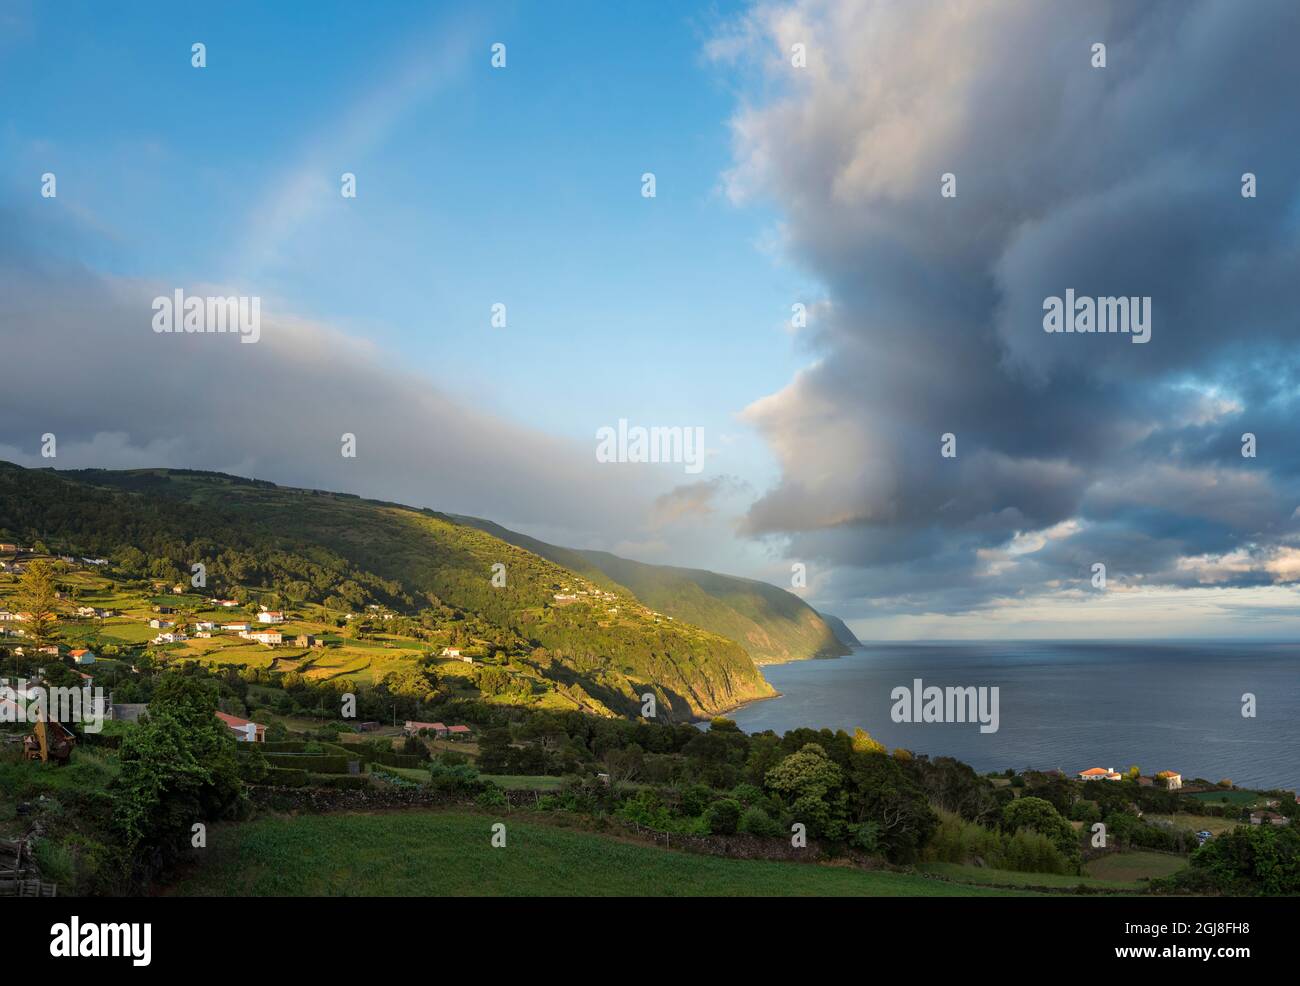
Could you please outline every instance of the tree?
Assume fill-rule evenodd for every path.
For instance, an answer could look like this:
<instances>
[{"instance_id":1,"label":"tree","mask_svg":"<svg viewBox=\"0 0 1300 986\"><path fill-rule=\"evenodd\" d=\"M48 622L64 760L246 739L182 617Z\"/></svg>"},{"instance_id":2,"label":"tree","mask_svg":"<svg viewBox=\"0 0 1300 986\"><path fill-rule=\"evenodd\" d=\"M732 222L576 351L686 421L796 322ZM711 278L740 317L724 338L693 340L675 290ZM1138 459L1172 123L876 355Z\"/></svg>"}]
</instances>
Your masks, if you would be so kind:
<instances>
[{"instance_id":1,"label":"tree","mask_svg":"<svg viewBox=\"0 0 1300 986\"><path fill-rule=\"evenodd\" d=\"M836 839L844 837L845 797L842 790L843 772L828 756L821 745L810 743L788 756L766 773L766 786L781 797L796 821L804 823L812 835Z\"/></svg>"},{"instance_id":2,"label":"tree","mask_svg":"<svg viewBox=\"0 0 1300 986\"><path fill-rule=\"evenodd\" d=\"M114 800L113 819L129 847L175 847L195 822L223 818L241 803L243 797L234 735L215 715L217 695L215 687L195 677L172 673L161 676L154 689L148 714L124 738L120 750L121 771L109 787Z\"/></svg>"},{"instance_id":3,"label":"tree","mask_svg":"<svg viewBox=\"0 0 1300 986\"><path fill-rule=\"evenodd\" d=\"M1003 825L1007 831L1013 833L1021 829L1028 829L1048 837L1069 858L1078 856L1078 837L1069 822L1061 816L1050 802L1038 797L1026 796L1015 800L1003 808Z\"/></svg>"},{"instance_id":4,"label":"tree","mask_svg":"<svg viewBox=\"0 0 1300 986\"><path fill-rule=\"evenodd\" d=\"M46 560L39 559L30 563L19 583L17 598L20 609L29 614L24 626L26 636L37 648L47 645L58 626L56 606L56 590L51 566Z\"/></svg>"},{"instance_id":5,"label":"tree","mask_svg":"<svg viewBox=\"0 0 1300 986\"><path fill-rule=\"evenodd\" d=\"M859 727L855 729L852 741L852 748L855 753L886 753L887 749L885 745L877 741L865 730Z\"/></svg>"}]
</instances>

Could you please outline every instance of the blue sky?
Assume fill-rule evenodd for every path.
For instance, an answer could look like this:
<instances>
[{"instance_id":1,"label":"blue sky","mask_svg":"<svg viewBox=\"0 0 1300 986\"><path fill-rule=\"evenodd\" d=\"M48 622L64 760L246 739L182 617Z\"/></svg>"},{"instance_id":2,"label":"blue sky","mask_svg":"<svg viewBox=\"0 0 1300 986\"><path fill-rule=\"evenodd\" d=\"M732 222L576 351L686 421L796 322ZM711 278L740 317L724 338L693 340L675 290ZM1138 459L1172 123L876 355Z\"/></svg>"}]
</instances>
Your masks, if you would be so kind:
<instances>
[{"instance_id":1,"label":"blue sky","mask_svg":"<svg viewBox=\"0 0 1300 986\"><path fill-rule=\"evenodd\" d=\"M703 425L711 435L736 431L734 411L786 381L802 359L781 323L806 280L762 247L773 215L728 202L720 178L730 163L729 117L736 103L726 80L701 52L709 33L735 10L678 3L635 8L597 3L568 5L562 19L540 4L472 5L385 4L379 17L346 3L314 3L307 18L296 5L221 4L217 13L89 3L33 13L23 42L7 48L0 81L41 95L9 106L2 177L13 193L30 188L33 168L57 172L62 200L73 200L99 237L79 244L97 266L113 274L234 283L375 341L408 367L423 367L443 387L555 433L583 439L612 416ZM753 443L732 471L763 473L762 447ZM357 174L358 198L339 197L339 174ZM507 304L508 329L489 328L490 305ZM190 67L190 44L207 44L207 69ZM640 175L657 175L657 198L640 197ZM491 68L490 47L507 44L507 68Z\"/></svg>"}]
</instances>

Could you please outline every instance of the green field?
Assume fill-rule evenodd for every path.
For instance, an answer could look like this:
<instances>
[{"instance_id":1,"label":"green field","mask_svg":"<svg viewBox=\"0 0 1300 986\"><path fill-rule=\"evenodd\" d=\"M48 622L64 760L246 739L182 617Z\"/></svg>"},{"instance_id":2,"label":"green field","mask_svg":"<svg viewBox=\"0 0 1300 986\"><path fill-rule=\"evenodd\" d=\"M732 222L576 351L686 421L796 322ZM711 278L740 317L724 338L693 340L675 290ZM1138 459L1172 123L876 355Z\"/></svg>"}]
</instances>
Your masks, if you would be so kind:
<instances>
[{"instance_id":1,"label":"green field","mask_svg":"<svg viewBox=\"0 0 1300 986\"><path fill-rule=\"evenodd\" d=\"M1192 832L1203 830L1207 831L1216 836L1241 824L1237 819L1181 813L1175 814L1152 814L1145 816L1149 821L1165 821Z\"/></svg>"},{"instance_id":2,"label":"green field","mask_svg":"<svg viewBox=\"0 0 1300 986\"><path fill-rule=\"evenodd\" d=\"M1188 865L1186 857L1164 853L1140 851L1109 854L1085 864L1084 871L1088 876L1105 881L1133 881L1167 877Z\"/></svg>"},{"instance_id":3,"label":"green field","mask_svg":"<svg viewBox=\"0 0 1300 986\"><path fill-rule=\"evenodd\" d=\"M211 832L199 866L164 892L184 896L551 896L555 895L704 896L1013 896L1022 892L959 885L917 875L863 871L849 867L730 859L671 851L512 817L416 810L370 814L336 814L265 818L247 824L218 826ZM507 846L491 847L491 825L498 820L507 825Z\"/></svg>"},{"instance_id":4,"label":"green field","mask_svg":"<svg viewBox=\"0 0 1300 986\"><path fill-rule=\"evenodd\" d=\"M1249 791L1231 790L1201 792L1189 795L1187 797L1207 804L1227 804L1240 807L1246 807L1253 806L1260 798L1259 794Z\"/></svg>"},{"instance_id":5,"label":"green field","mask_svg":"<svg viewBox=\"0 0 1300 986\"><path fill-rule=\"evenodd\" d=\"M1141 885L1133 879L1101 879L1091 876L1066 875L1002 870L963 864L940 862L918 864L917 871L961 883L995 886L1005 886L1047 888L1070 890L1081 887L1097 890L1119 891L1140 889Z\"/></svg>"}]
</instances>

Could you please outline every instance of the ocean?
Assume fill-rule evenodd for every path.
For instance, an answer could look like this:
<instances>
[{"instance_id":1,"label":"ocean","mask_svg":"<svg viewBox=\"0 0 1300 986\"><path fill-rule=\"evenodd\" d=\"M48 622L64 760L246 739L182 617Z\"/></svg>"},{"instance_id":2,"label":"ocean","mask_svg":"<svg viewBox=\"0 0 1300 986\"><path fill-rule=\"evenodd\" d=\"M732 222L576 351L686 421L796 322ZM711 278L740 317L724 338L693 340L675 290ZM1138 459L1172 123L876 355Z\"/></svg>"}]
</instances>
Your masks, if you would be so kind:
<instances>
[{"instance_id":1,"label":"ocean","mask_svg":"<svg viewBox=\"0 0 1300 986\"><path fill-rule=\"evenodd\" d=\"M1136 763L1148 775L1167 769L1216 782L1225 777L1244 787L1300 789L1300 645L1287 643L1173 642L1016 642L889 643L865 645L844 658L765 666L762 671L781 696L746 706L729 715L748 733L772 729L780 734L798 726L847 730L862 727L880 742L933 756L948 755L966 762L978 771L1058 768L1070 774L1096 765L1122 771ZM998 687L998 731L982 734L978 722L896 723L891 719L891 691L900 685L912 689L916 678L926 687ZM1255 717L1243 717L1243 694L1254 695Z\"/></svg>"}]
</instances>

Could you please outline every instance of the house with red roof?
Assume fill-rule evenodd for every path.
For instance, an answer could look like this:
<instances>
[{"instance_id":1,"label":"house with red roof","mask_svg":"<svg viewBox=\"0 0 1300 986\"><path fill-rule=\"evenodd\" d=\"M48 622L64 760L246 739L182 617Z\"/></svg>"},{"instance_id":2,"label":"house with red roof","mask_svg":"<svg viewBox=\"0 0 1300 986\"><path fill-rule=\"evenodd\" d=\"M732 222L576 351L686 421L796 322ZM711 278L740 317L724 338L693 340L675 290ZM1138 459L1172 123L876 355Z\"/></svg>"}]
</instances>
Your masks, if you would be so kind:
<instances>
[{"instance_id":1,"label":"house with red roof","mask_svg":"<svg viewBox=\"0 0 1300 986\"><path fill-rule=\"evenodd\" d=\"M440 738L446 736L448 732L448 727L439 722L427 722L411 721L407 720L404 725L404 734L407 736L415 736L422 732L429 732Z\"/></svg>"},{"instance_id":2,"label":"house with red roof","mask_svg":"<svg viewBox=\"0 0 1300 986\"><path fill-rule=\"evenodd\" d=\"M261 743L265 742L265 726L221 711L213 713L234 732L238 740L242 742L254 742Z\"/></svg>"}]
</instances>

